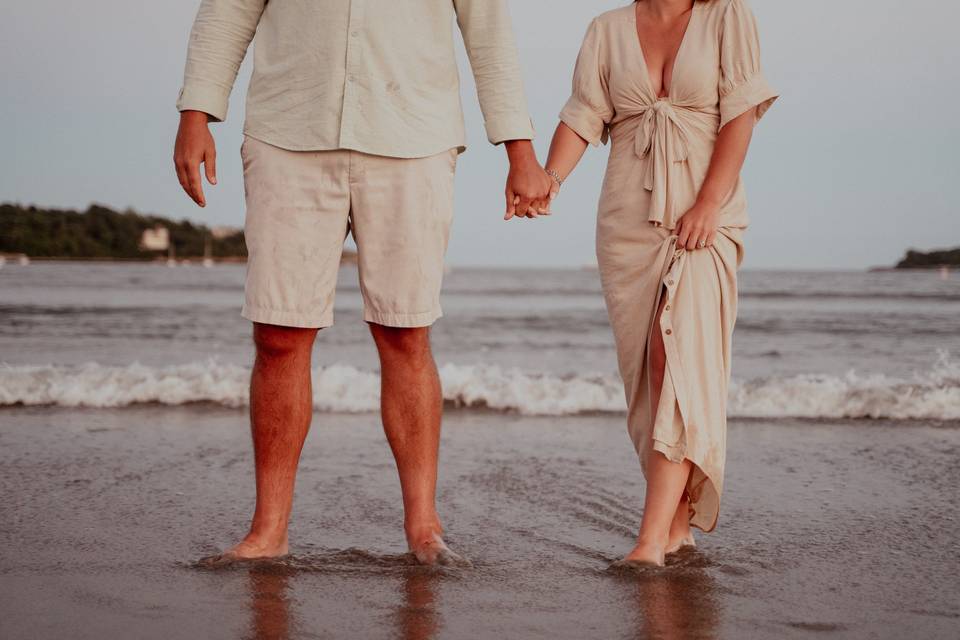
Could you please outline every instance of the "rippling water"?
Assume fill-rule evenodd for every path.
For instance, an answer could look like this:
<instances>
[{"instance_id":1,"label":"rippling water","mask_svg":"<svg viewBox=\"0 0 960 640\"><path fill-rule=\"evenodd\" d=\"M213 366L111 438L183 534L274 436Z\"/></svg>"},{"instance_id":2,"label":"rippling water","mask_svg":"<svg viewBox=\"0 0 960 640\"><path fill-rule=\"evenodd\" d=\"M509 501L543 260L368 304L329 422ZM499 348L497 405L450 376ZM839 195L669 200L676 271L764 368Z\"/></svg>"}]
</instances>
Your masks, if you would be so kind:
<instances>
[{"instance_id":1,"label":"rippling water","mask_svg":"<svg viewBox=\"0 0 960 640\"><path fill-rule=\"evenodd\" d=\"M239 316L244 274L243 265L165 267L158 264L110 264L73 262L7 266L0 270L0 363L0 404L41 404L121 406L143 402L178 403L206 401L233 406L244 404L247 368L252 358L249 323ZM731 415L738 416L960 420L960 275L935 272L742 272L740 313L735 335ZM446 277L443 301L445 316L434 328L433 337L449 403L541 414L621 411L624 404L616 375L614 347L595 271L455 269ZM355 268L341 269L335 327L320 333L315 352L318 410L371 411L377 408L376 355L364 324Z\"/></svg>"}]
</instances>

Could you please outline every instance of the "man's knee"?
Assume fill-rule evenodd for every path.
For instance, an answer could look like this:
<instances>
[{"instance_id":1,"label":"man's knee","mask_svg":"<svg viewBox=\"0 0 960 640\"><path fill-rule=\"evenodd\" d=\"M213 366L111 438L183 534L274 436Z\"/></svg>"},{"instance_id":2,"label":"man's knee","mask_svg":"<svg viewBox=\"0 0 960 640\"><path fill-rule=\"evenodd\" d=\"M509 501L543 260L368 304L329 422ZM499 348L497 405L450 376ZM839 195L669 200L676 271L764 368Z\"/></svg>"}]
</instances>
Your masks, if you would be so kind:
<instances>
[{"instance_id":1,"label":"man's knee","mask_svg":"<svg viewBox=\"0 0 960 640\"><path fill-rule=\"evenodd\" d=\"M275 358L288 357L310 352L318 329L287 327L257 323L254 323L253 340L259 357Z\"/></svg>"},{"instance_id":2,"label":"man's knee","mask_svg":"<svg viewBox=\"0 0 960 640\"><path fill-rule=\"evenodd\" d=\"M430 349L429 336L429 327L403 328L383 326L371 323L370 329L381 355L386 353L404 356L413 356L418 354L429 353Z\"/></svg>"}]
</instances>

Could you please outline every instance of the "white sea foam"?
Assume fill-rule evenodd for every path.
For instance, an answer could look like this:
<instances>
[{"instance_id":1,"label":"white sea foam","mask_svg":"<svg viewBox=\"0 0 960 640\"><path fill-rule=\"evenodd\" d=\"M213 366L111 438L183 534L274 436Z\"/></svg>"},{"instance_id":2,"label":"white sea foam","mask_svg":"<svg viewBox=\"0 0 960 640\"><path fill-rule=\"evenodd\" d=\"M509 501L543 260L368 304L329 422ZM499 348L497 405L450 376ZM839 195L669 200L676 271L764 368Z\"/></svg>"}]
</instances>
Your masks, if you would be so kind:
<instances>
[{"instance_id":1,"label":"white sea foam","mask_svg":"<svg viewBox=\"0 0 960 640\"><path fill-rule=\"evenodd\" d=\"M882 374L861 374L852 371L843 376L806 374L733 383L731 390L728 411L731 416L777 418L783 417L960 420L960 363L951 360L942 352L939 359L929 371L919 372L908 378L893 377Z\"/></svg>"},{"instance_id":2,"label":"white sea foam","mask_svg":"<svg viewBox=\"0 0 960 640\"><path fill-rule=\"evenodd\" d=\"M815 375L811 374L733 382L731 387L729 411L730 417L790 418L846 418L960 420L960 364L943 355L930 370L905 379L878 374ZM176 366L152 367L139 364L108 366L92 363L79 366L0 366L0 406L23 405L49 405L75 407L120 407L143 403L176 405L202 401L230 407L246 406L249 368L209 361ZM502 369L494 365L445 365L440 370L446 402L458 406L517 412L526 415L570 415L593 412L623 412L625 404L619 378L614 374L565 377ZM379 374L342 364L314 369L314 407L321 412L373 412L379 408Z\"/></svg>"}]
</instances>

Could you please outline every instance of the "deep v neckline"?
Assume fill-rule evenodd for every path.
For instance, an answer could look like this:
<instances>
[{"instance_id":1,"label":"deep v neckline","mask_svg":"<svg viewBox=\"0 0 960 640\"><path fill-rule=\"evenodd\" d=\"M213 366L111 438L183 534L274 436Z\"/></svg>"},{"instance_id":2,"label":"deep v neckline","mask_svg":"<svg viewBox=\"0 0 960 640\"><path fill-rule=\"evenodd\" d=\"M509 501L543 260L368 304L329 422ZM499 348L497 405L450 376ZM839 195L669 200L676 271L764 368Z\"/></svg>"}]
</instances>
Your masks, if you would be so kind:
<instances>
[{"instance_id":1,"label":"deep v neckline","mask_svg":"<svg viewBox=\"0 0 960 640\"><path fill-rule=\"evenodd\" d=\"M632 7L631 13L632 17L631 23L633 40L636 44L639 52L644 77L649 91L655 101L668 100L672 97L675 83L677 67L686 44L687 38L697 14L698 1L694 0L687 23L670 67L670 85L667 89L666 94L662 96L654 88L655 86L652 79L641 39L638 30L637 7ZM662 75L666 77L665 66ZM661 91L665 87L661 86Z\"/></svg>"}]
</instances>

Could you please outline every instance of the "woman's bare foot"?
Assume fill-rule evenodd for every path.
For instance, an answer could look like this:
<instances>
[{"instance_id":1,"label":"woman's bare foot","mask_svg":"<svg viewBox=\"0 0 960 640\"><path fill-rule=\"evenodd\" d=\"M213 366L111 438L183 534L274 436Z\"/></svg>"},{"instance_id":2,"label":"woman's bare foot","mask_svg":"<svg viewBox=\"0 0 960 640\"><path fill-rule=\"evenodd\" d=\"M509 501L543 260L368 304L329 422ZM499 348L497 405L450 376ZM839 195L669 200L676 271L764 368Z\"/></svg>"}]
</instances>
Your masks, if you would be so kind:
<instances>
[{"instance_id":1,"label":"woman's bare foot","mask_svg":"<svg viewBox=\"0 0 960 640\"><path fill-rule=\"evenodd\" d=\"M287 555L289 550L287 537L285 533L281 538L271 539L267 537L248 534L240 543L222 553L201 559L200 564L211 566L220 566L243 560L264 559L275 558Z\"/></svg>"},{"instance_id":2,"label":"woman's bare foot","mask_svg":"<svg viewBox=\"0 0 960 640\"><path fill-rule=\"evenodd\" d=\"M665 544L653 541L638 540L636 546L622 560L617 562L614 566L635 566L639 567L650 566L662 567L665 563Z\"/></svg>"},{"instance_id":3,"label":"woman's bare foot","mask_svg":"<svg viewBox=\"0 0 960 640\"><path fill-rule=\"evenodd\" d=\"M691 549L697 547L692 532L688 536L674 540L668 545L665 551L666 554L672 554L680 551L684 549Z\"/></svg>"},{"instance_id":4,"label":"woman's bare foot","mask_svg":"<svg viewBox=\"0 0 960 640\"><path fill-rule=\"evenodd\" d=\"M453 566L468 567L473 565L468 560L450 550L442 538L441 533L437 528L432 527L418 533L407 534L409 548L420 564L430 566Z\"/></svg>"},{"instance_id":5,"label":"woman's bare foot","mask_svg":"<svg viewBox=\"0 0 960 640\"><path fill-rule=\"evenodd\" d=\"M667 545L665 551L666 554L674 553L685 547L695 547L695 542L690 525L689 504L685 498L680 503L674 518L671 524Z\"/></svg>"}]
</instances>

